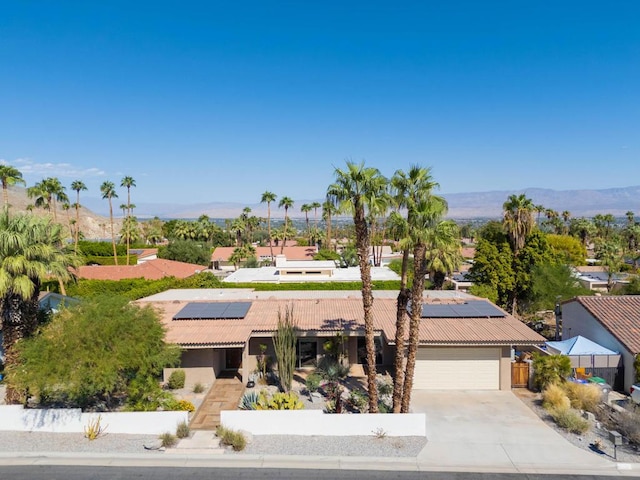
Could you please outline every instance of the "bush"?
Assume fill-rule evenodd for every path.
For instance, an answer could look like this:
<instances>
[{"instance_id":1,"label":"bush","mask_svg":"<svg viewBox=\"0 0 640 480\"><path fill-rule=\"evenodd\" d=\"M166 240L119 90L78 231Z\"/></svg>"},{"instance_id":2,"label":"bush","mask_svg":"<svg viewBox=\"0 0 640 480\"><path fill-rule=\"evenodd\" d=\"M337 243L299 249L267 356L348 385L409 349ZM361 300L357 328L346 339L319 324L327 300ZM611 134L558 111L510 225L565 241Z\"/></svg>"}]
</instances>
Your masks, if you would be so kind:
<instances>
[{"instance_id":1,"label":"bush","mask_svg":"<svg viewBox=\"0 0 640 480\"><path fill-rule=\"evenodd\" d=\"M304 409L304 404L299 399L299 398L295 392L282 393L280 392L274 393L270 398L264 390L260 392L258 401L255 405L255 410L299 410Z\"/></svg>"},{"instance_id":2,"label":"bush","mask_svg":"<svg viewBox=\"0 0 640 480\"><path fill-rule=\"evenodd\" d=\"M169 432L164 432L166 433L161 434L159 438L160 438L162 446L166 448L170 448L176 445L177 441L177 437Z\"/></svg>"},{"instance_id":3,"label":"bush","mask_svg":"<svg viewBox=\"0 0 640 480\"><path fill-rule=\"evenodd\" d=\"M174 411L187 411L190 413L195 411L195 407L190 401L186 400L177 400L172 398L165 402L164 406L165 410Z\"/></svg>"},{"instance_id":4,"label":"bush","mask_svg":"<svg viewBox=\"0 0 640 480\"><path fill-rule=\"evenodd\" d=\"M557 409L568 409L572 406L570 400L563 389L559 386L555 384L550 384L544 389L542 393L543 401L543 407L548 410Z\"/></svg>"},{"instance_id":5,"label":"bush","mask_svg":"<svg viewBox=\"0 0 640 480\"><path fill-rule=\"evenodd\" d=\"M184 388L186 377L185 370L174 370L170 375L169 379L167 384L169 389L174 390Z\"/></svg>"},{"instance_id":6,"label":"bush","mask_svg":"<svg viewBox=\"0 0 640 480\"><path fill-rule=\"evenodd\" d=\"M305 380L306 390L307 388L308 392L312 393L317 391L320 385L322 378L318 373L310 373Z\"/></svg>"},{"instance_id":7,"label":"bush","mask_svg":"<svg viewBox=\"0 0 640 480\"><path fill-rule=\"evenodd\" d=\"M240 410L257 410L257 405L260 400L260 395L255 391L251 391L244 394L240 401L239 406Z\"/></svg>"},{"instance_id":8,"label":"bush","mask_svg":"<svg viewBox=\"0 0 640 480\"><path fill-rule=\"evenodd\" d=\"M194 385L193 389L193 393L198 394L203 393L205 389L204 385L202 383L198 382Z\"/></svg>"},{"instance_id":9,"label":"bush","mask_svg":"<svg viewBox=\"0 0 640 480\"><path fill-rule=\"evenodd\" d=\"M111 266L115 265L115 261L113 255L109 256L97 256L91 255L85 257L85 265L92 265ZM127 265L126 260L126 255L124 256L118 256L118 265L120 266ZM137 265L137 255L130 255L129 260L129 265Z\"/></svg>"},{"instance_id":10,"label":"bush","mask_svg":"<svg viewBox=\"0 0 640 480\"><path fill-rule=\"evenodd\" d=\"M190 429L187 423L186 422L182 422L178 424L176 433L176 437L180 439L189 437L190 433Z\"/></svg>"},{"instance_id":11,"label":"bush","mask_svg":"<svg viewBox=\"0 0 640 480\"><path fill-rule=\"evenodd\" d=\"M216 428L216 435L219 437L222 444L232 446L234 451L242 451L246 446L246 439L242 433L234 430L228 429L221 425Z\"/></svg>"},{"instance_id":12,"label":"bush","mask_svg":"<svg viewBox=\"0 0 640 480\"><path fill-rule=\"evenodd\" d=\"M602 399L602 393L599 387L595 385L584 385L571 382L567 382L562 386L571 403L571 407L581 410L585 410L591 412L595 412Z\"/></svg>"},{"instance_id":13,"label":"bush","mask_svg":"<svg viewBox=\"0 0 640 480\"><path fill-rule=\"evenodd\" d=\"M551 409L550 413L557 425L573 433L582 434L589 430L590 426L589 422L581 416L576 410L569 408L561 408L557 409Z\"/></svg>"},{"instance_id":14,"label":"bush","mask_svg":"<svg viewBox=\"0 0 640 480\"><path fill-rule=\"evenodd\" d=\"M568 356L562 355L541 355L536 353L533 357L534 379L536 386L543 391L547 385L560 383L566 379L571 372L571 362Z\"/></svg>"}]
</instances>

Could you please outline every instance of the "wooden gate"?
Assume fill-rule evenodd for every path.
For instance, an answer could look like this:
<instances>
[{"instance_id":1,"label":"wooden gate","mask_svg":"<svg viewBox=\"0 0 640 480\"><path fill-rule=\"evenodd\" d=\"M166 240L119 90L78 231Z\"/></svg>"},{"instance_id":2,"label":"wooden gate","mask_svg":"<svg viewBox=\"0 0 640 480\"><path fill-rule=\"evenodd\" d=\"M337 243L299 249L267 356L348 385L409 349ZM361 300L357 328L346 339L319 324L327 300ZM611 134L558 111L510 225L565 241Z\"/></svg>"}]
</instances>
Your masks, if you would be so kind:
<instances>
[{"instance_id":1,"label":"wooden gate","mask_svg":"<svg viewBox=\"0 0 640 480\"><path fill-rule=\"evenodd\" d=\"M511 382L512 388L524 388L528 387L529 373L529 363L525 362L515 362L511 364Z\"/></svg>"}]
</instances>

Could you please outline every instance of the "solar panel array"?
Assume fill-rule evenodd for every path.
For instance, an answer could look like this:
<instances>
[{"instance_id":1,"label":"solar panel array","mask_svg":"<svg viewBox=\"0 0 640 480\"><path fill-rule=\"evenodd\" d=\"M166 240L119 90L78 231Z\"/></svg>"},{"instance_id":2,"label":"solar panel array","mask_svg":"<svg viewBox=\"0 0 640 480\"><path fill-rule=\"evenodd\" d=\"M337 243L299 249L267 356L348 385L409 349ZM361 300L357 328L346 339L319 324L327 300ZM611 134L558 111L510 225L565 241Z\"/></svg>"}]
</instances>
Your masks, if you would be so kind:
<instances>
[{"instance_id":1,"label":"solar panel array","mask_svg":"<svg viewBox=\"0 0 640 480\"><path fill-rule=\"evenodd\" d=\"M487 317L498 318L505 317L505 313L491 303L478 300L472 300L459 304L423 304L422 313L422 318L476 318Z\"/></svg>"},{"instance_id":2,"label":"solar panel array","mask_svg":"<svg viewBox=\"0 0 640 480\"><path fill-rule=\"evenodd\" d=\"M245 317L251 306L251 302L214 302L206 303L198 302L196 303L189 303L173 316L173 320L217 319L241 319Z\"/></svg>"}]
</instances>

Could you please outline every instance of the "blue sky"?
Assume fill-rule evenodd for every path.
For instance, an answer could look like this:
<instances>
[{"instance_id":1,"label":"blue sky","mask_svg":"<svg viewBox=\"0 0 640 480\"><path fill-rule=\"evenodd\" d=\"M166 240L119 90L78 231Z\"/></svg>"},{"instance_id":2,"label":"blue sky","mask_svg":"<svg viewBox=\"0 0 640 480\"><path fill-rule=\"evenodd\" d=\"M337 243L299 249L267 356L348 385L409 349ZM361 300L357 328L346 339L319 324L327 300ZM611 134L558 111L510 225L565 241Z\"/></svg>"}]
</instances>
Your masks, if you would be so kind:
<instances>
[{"instance_id":1,"label":"blue sky","mask_svg":"<svg viewBox=\"0 0 640 480\"><path fill-rule=\"evenodd\" d=\"M335 168L343 166L345 159L364 160L387 175L416 163L431 167L443 193L520 189L536 186L557 189L621 187L640 184L639 140L640 108L640 3L591 1L419 2L286 2L156 1L112 2L2 2L0 15L0 160L21 168L29 185L47 176L57 176L67 185L80 178L91 188L86 196L98 196L99 183L129 175L137 179L132 202L193 203L229 201L255 204L266 189L298 201L322 198Z\"/></svg>"}]
</instances>

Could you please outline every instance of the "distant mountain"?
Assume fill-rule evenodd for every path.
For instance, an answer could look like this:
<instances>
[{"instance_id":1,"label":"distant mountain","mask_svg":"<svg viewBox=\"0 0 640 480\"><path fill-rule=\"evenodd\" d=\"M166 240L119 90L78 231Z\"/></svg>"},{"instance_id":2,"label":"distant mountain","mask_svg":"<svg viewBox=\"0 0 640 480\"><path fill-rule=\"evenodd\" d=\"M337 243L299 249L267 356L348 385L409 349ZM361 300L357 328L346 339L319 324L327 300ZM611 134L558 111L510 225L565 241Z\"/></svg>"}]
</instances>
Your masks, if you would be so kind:
<instances>
[{"instance_id":1,"label":"distant mountain","mask_svg":"<svg viewBox=\"0 0 640 480\"><path fill-rule=\"evenodd\" d=\"M632 211L640 215L640 186L595 190L557 190L534 188L522 190L443 194L449 204L449 217L470 219L474 218L501 217L502 207L509 195L525 193L536 204L559 211L568 210L573 217L610 213L616 216L624 216L627 211ZM152 203L136 203L135 214L142 218L157 216L161 218L196 218L203 214L213 218L233 218L238 216L244 207L252 208L252 215L267 217L267 204L251 203L217 202L192 204ZM88 197L82 202L85 206L108 216L106 201L100 199ZM317 201L322 203L323 199L295 199L295 205L289 212L290 217L305 218L299 209L302 204ZM275 219L283 219L284 209L277 209L277 203L271 206L271 216ZM315 217L312 210L309 215L310 220ZM318 218L322 210L318 209Z\"/></svg>"}]
</instances>

